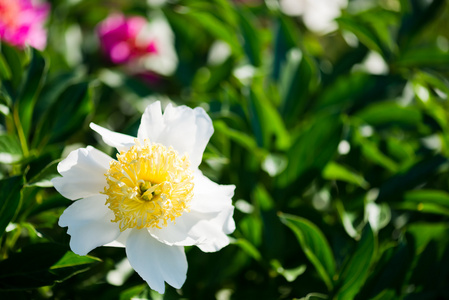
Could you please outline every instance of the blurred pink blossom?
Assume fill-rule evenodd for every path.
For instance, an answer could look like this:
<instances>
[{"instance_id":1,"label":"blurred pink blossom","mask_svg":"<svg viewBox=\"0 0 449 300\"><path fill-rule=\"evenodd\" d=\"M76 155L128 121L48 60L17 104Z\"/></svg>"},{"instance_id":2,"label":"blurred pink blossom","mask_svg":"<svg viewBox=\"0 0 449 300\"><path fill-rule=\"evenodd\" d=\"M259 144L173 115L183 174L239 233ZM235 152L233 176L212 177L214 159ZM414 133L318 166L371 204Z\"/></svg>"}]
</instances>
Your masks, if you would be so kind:
<instances>
[{"instance_id":1,"label":"blurred pink blossom","mask_svg":"<svg viewBox=\"0 0 449 300\"><path fill-rule=\"evenodd\" d=\"M50 5L47 3L38 2L30 0L0 0L0 39L20 48L28 45L41 50L45 49L47 38L46 31L43 26L50 11Z\"/></svg>"},{"instance_id":2,"label":"blurred pink blossom","mask_svg":"<svg viewBox=\"0 0 449 300\"><path fill-rule=\"evenodd\" d=\"M174 36L167 22L163 19L157 18L150 22L140 16L136 16L126 17L121 14L116 13L111 15L99 24L97 29L102 49L108 59L115 64L126 64L132 71L136 73L148 70L164 75L169 75L175 70L177 63L177 57L174 48Z\"/></svg>"}]
</instances>

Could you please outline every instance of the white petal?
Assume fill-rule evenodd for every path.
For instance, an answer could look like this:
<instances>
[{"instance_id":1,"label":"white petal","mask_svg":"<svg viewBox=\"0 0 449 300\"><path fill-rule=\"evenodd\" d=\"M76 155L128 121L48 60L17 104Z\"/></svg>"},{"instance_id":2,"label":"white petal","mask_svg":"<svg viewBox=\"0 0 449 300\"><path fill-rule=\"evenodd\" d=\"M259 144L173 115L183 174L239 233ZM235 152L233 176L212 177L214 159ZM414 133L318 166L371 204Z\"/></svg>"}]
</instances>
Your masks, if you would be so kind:
<instances>
[{"instance_id":1,"label":"white petal","mask_svg":"<svg viewBox=\"0 0 449 300\"><path fill-rule=\"evenodd\" d=\"M160 107L160 103L155 103L147 107L143 115L139 129L138 136L139 140L149 139L153 142L162 144L166 146L171 146L181 154L187 153L190 159L192 168L196 169L201 162L202 156L206 146L213 132L213 128L211 119L203 109L199 107L192 109L186 106L173 107L170 103L166 108L164 113L161 118Z\"/></svg>"},{"instance_id":2,"label":"white petal","mask_svg":"<svg viewBox=\"0 0 449 300\"><path fill-rule=\"evenodd\" d=\"M149 285L152 289L162 294L165 290L165 286L164 281L176 288L181 288L186 279L187 267L187 262L183 247L171 246L161 243L155 239L144 229L133 229L128 238L126 245L126 251L129 261L134 269Z\"/></svg>"},{"instance_id":3,"label":"white petal","mask_svg":"<svg viewBox=\"0 0 449 300\"><path fill-rule=\"evenodd\" d=\"M195 197L192 199L191 206L192 210L195 210L201 212L218 212L228 208L232 206L232 198L234 194L235 186L233 185L220 185L212 181L208 178L202 174L201 170L196 170L194 174L194 193Z\"/></svg>"},{"instance_id":4,"label":"white petal","mask_svg":"<svg viewBox=\"0 0 449 300\"><path fill-rule=\"evenodd\" d=\"M135 144L134 140L135 138L131 136L111 131L94 123L90 123L90 128L92 129L102 136L103 141L108 145L112 147L115 147L119 152L126 151L132 146Z\"/></svg>"},{"instance_id":5,"label":"white petal","mask_svg":"<svg viewBox=\"0 0 449 300\"><path fill-rule=\"evenodd\" d=\"M194 197L191 203L191 211L185 213L181 216L175 219L175 224L171 223L161 229L153 228L149 230L150 234L160 241L169 245L187 246L196 245L203 251L208 252L217 251L225 246L229 244L229 238L225 235L232 233L235 229L235 223L232 217L234 209L232 205L232 198L235 186L231 185L219 185L213 182L197 170L194 176Z\"/></svg>"},{"instance_id":6,"label":"white petal","mask_svg":"<svg viewBox=\"0 0 449 300\"><path fill-rule=\"evenodd\" d=\"M103 190L106 185L106 178L104 175L109 167L109 163L112 159L112 158L100 151L90 146L86 148L82 148L72 151L67 158L62 161L58 164L58 172L63 176L52 179L52 182L56 190L65 197L69 199L74 200L99 194Z\"/></svg>"},{"instance_id":7,"label":"white petal","mask_svg":"<svg viewBox=\"0 0 449 300\"><path fill-rule=\"evenodd\" d=\"M219 213L201 213L193 211L184 214L176 219L174 224L170 224L162 229L152 228L149 231L152 236L158 240L168 245L185 246L195 245L205 252L210 252L217 251L229 244L229 239L225 233L231 233L235 228L234 222L232 218L233 208ZM226 232L223 228L226 227Z\"/></svg>"},{"instance_id":8,"label":"white petal","mask_svg":"<svg viewBox=\"0 0 449 300\"><path fill-rule=\"evenodd\" d=\"M73 252L79 255L85 255L93 249L108 243L116 239L120 233L119 226L111 221L114 217L113 212L105 205L106 195L99 195L86 198L76 201L64 211L59 220L60 227L68 227L67 233L71 235L70 246Z\"/></svg>"},{"instance_id":9,"label":"white petal","mask_svg":"<svg viewBox=\"0 0 449 300\"><path fill-rule=\"evenodd\" d=\"M138 130L138 136L141 141L144 139L148 139L153 142L159 137L161 133L164 129L164 121L162 115L161 105L160 101L157 101L147 106L141 119L141 123Z\"/></svg>"},{"instance_id":10,"label":"white petal","mask_svg":"<svg viewBox=\"0 0 449 300\"><path fill-rule=\"evenodd\" d=\"M210 180L210 179L203 175L201 171L197 170L194 175L194 197L191 203L191 210L194 211L203 213L214 212L219 212L219 215L212 220L223 229L224 233L229 234L235 230L235 223L232 217L233 215L234 208L232 204L232 198L234 194L235 186L233 185L220 185Z\"/></svg>"},{"instance_id":11,"label":"white petal","mask_svg":"<svg viewBox=\"0 0 449 300\"><path fill-rule=\"evenodd\" d=\"M126 229L125 231L121 232L119 236L113 241L104 245L104 246L111 247L116 247L125 248L127 239L128 238L131 231L131 229Z\"/></svg>"}]
</instances>

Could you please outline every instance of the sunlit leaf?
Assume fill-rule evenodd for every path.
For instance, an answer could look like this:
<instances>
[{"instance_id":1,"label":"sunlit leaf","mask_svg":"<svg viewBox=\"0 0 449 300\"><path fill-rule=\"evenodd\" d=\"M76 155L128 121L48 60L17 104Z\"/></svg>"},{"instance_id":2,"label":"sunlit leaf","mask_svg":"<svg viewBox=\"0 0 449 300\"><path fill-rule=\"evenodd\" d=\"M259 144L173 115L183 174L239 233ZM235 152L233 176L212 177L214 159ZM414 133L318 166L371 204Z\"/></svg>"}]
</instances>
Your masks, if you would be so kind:
<instances>
[{"instance_id":1,"label":"sunlit leaf","mask_svg":"<svg viewBox=\"0 0 449 300\"><path fill-rule=\"evenodd\" d=\"M368 184L362 176L358 174L335 162L330 162L325 167L322 174L324 179L333 180L340 180L355 184L361 187L366 189L368 186Z\"/></svg>"},{"instance_id":2,"label":"sunlit leaf","mask_svg":"<svg viewBox=\"0 0 449 300\"><path fill-rule=\"evenodd\" d=\"M283 120L274 106L266 96L262 89L262 85L258 82L251 87L248 99L249 103L248 108L250 121L253 127L255 137L257 142L260 147L269 148L274 143L278 149L282 149L283 150L288 148L290 144L290 137L286 128Z\"/></svg>"},{"instance_id":3,"label":"sunlit leaf","mask_svg":"<svg viewBox=\"0 0 449 300\"><path fill-rule=\"evenodd\" d=\"M276 271L278 273L283 276L288 282L292 282L296 280L296 278L305 272L307 268L306 265L301 265L295 268L291 269L284 269L280 263L280 262L276 260L273 260L270 262L272 266Z\"/></svg>"},{"instance_id":4,"label":"sunlit leaf","mask_svg":"<svg viewBox=\"0 0 449 300\"><path fill-rule=\"evenodd\" d=\"M0 137L0 162L6 164L10 164L15 163L21 160L23 155L22 152L20 144L16 137L12 135L8 134L1 134Z\"/></svg>"},{"instance_id":5,"label":"sunlit leaf","mask_svg":"<svg viewBox=\"0 0 449 300\"><path fill-rule=\"evenodd\" d=\"M401 125L413 127L417 126L422 120L422 116L419 110L413 107L404 107L394 102L380 102L382 103L377 103L370 106L357 113L356 116L361 119L368 124L375 126L383 126L391 124L397 125Z\"/></svg>"},{"instance_id":6,"label":"sunlit leaf","mask_svg":"<svg viewBox=\"0 0 449 300\"><path fill-rule=\"evenodd\" d=\"M421 203L431 203L436 204L447 207L449 208L449 195L446 191L438 190L426 190L422 189L424 190L413 190L406 192L404 196L404 200L408 202Z\"/></svg>"}]
</instances>

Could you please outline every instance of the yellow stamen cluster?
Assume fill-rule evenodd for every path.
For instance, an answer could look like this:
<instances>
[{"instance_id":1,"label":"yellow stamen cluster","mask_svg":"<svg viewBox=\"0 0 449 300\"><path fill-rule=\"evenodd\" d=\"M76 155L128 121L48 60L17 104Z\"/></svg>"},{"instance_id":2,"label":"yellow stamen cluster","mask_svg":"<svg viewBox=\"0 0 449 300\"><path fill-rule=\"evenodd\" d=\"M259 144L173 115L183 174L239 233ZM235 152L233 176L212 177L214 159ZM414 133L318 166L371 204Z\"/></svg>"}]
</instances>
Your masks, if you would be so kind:
<instances>
[{"instance_id":1,"label":"yellow stamen cluster","mask_svg":"<svg viewBox=\"0 0 449 300\"><path fill-rule=\"evenodd\" d=\"M121 152L117 157L117 161L113 160L106 174L107 182L104 192L108 197L106 203L116 216L112 222L118 222L121 231L131 228L146 228L167 226L169 220L173 222L175 218L181 216L184 212L189 211L189 205L193 195L193 172L190 168L190 162L187 155L180 156L172 147L168 148L160 144L154 144L145 139L143 146L136 139L136 145L132 146L127 152Z\"/></svg>"}]
</instances>

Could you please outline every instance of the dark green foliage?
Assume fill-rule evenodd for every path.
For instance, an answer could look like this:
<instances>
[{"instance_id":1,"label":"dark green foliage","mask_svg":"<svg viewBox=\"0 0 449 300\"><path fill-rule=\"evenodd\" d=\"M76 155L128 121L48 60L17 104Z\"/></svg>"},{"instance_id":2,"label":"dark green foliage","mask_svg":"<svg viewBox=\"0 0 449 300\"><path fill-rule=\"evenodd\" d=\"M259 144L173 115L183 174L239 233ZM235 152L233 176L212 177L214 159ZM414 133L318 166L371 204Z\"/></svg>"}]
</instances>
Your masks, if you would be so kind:
<instances>
[{"instance_id":1,"label":"dark green foliage","mask_svg":"<svg viewBox=\"0 0 449 300\"><path fill-rule=\"evenodd\" d=\"M29 48L17 49L3 42L0 47L0 299L205 299L449 299L449 30L449 4L442 0L349 1L330 32L314 32L307 28L306 17L290 17L280 11L276 1L181 0L168 2L160 8L151 7L144 1L106 0L52 1L48 47L42 52ZM178 105L204 106L214 122L215 132L204 154L201 170L215 182L237 186L234 198L236 230L232 235L232 243L217 253L204 253L195 247L186 248L189 266L186 283L179 291L168 286L164 296L154 293L136 273L129 276L121 286L112 286L107 276L125 256L124 249L103 247L92 250L91 256L79 257L69 250L69 236L57 224L59 216L70 203L54 190L50 180L57 175L57 164L68 151L88 144L114 155L87 126L92 121L123 133L135 135L145 106L153 100L166 97ZM114 66L102 56L94 27L112 11L121 11L128 15L150 16L156 12L165 16L173 30L179 63L174 76L159 76L154 83L129 74L125 68ZM213 64L208 57L211 46L218 40L227 44L228 56Z\"/></svg>"}]
</instances>

